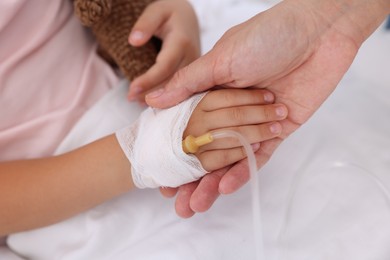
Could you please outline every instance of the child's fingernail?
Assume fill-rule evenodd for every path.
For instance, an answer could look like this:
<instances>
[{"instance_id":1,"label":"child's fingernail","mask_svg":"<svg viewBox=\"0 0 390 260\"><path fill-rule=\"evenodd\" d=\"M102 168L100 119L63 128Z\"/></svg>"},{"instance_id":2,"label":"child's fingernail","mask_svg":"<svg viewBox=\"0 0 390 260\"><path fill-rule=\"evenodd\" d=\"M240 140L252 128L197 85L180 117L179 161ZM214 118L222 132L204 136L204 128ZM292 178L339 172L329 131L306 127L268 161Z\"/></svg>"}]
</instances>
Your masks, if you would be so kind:
<instances>
[{"instance_id":1,"label":"child's fingernail","mask_svg":"<svg viewBox=\"0 0 390 260\"><path fill-rule=\"evenodd\" d=\"M139 94L142 90L143 89L138 86L135 86L131 85L130 87L130 91L131 95Z\"/></svg>"},{"instance_id":2,"label":"child's fingernail","mask_svg":"<svg viewBox=\"0 0 390 260\"><path fill-rule=\"evenodd\" d=\"M163 88L159 88L161 89L158 89L146 95L147 98L152 98L150 99L156 98L162 95L165 91L165 89Z\"/></svg>"},{"instance_id":3,"label":"child's fingernail","mask_svg":"<svg viewBox=\"0 0 390 260\"><path fill-rule=\"evenodd\" d=\"M271 132L271 133L278 134L280 133L282 129L280 124L278 123L275 123L271 124L269 128Z\"/></svg>"},{"instance_id":4,"label":"child's fingernail","mask_svg":"<svg viewBox=\"0 0 390 260\"><path fill-rule=\"evenodd\" d=\"M138 101L139 106L143 107L147 107L147 106L146 102L145 102L141 100Z\"/></svg>"},{"instance_id":5,"label":"child's fingernail","mask_svg":"<svg viewBox=\"0 0 390 260\"><path fill-rule=\"evenodd\" d=\"M138 41L143 39L144 37L144 33L140 31L133 31L130 36L130 39L133 40Z\"/></svg>"},{"instance_id":6,"label":"child's fingernail","mask_svg":"<svg viewBox=\"0 0 390 260\"><path fill-rule=\"evenodd\" d=\"M274 100L274 95L271 93L265 93L264 96L264 101L270 103L272 103Z\"/></svg>"},{"instance_id":7,"label":"child's fingernail","mask_svg":"<svg viewBox=\"0 0 390 260\"><path fill-rule=\"evenodd\" d=\"M142 91L142 89L140 87L131 85L130 88L128 95L128 100L130 101L134 101L136 99L137 95L141 93Z\"/></svg>"},{"instance_id":8,"label":"child's fingernail","mask_svg":"<svg viewBox=\"0 0 390 260\"><path fill-rule=\"evenodd\" d=\"M251 144L252 149L253 151L257 151L260 147L260 143L253 143L255 144Z\"/></svg>"},{"instance_id":9,"label":"child's fingernail","mask_svg":"<svg viewBox=\"0 0 390 260\"><path fill-rule=\"evenodd\" d=\"M277 107L276 110L276 115L280 117L282 117L286 116L287 112L286 108L281 106L282 107Z\"/></svg>"}]
</instances>

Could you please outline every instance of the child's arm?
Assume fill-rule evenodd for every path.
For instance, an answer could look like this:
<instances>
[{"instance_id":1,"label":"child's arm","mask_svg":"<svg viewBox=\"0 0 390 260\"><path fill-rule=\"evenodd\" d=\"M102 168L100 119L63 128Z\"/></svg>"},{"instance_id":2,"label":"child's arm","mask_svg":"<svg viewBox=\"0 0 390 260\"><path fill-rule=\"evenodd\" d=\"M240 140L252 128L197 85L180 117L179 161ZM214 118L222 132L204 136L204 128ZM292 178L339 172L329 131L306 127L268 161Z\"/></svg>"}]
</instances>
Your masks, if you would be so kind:
<instances>
[{"instance_id":1,"label":"child's arm","mask_svg":"<svg viewBox=\"0 0 390 260\"><path fill-rule=\"evenodd\" d=\"M8 162L0 163L0 236L20 231L44 226L55 223L95 206L132 189L134 185L131 176L131 166L114 135L111 135L83 147L65 154L49 158ZM275 110L279 107L286 113L286 109L283 105L266 104L264 98L265 90L219 90L210 93L198 104L188 124L184 135L189 134L197 135L214 129L233 128L245 135L252 144L277 136L280 131L280 125L276 124L277 131L273 133L268 122L283 119L286 115L278 116ZM212 170L229 165L245 157L235 141L226 141L222 143L216 142L201 148L197 156L205 169ZM250 114L250 117L240 117L241 113ZM151 150L159 148L150 146Z\"/></svg>"},{"instance_id":2,"label":"child's arm","mask_svg":"<svg viewBox=\"0 0 390 260\"><path fill-rule=\"evenodd\" d=\"M129 99L138 99L143 100L145 95L148 91L157 87L161 87L179 68L183 67L199 57L200 53L200 47L199 28L196 15L190 3L186 0L159 0L148 5L132 29L129 39L129 43L134 46L142 46L153 36L160 38L163 42L162 47L157 57L156 62L146 73L133 80L129 92Z\"/></svg>"},{"instance_id":3,"label":"child's arm","mask_svg":"<svg viewBox=\"0 0 390 260\"><path fill-rule=\"evenodd\" d=\"M0 163L0 236L15 232L49 225L70 217L126 192L134 187L131 178L130 165L123 153L114 135L111 135L78 149L65 154L49 158L16 161Z\"/></svg>"}]
</instances>

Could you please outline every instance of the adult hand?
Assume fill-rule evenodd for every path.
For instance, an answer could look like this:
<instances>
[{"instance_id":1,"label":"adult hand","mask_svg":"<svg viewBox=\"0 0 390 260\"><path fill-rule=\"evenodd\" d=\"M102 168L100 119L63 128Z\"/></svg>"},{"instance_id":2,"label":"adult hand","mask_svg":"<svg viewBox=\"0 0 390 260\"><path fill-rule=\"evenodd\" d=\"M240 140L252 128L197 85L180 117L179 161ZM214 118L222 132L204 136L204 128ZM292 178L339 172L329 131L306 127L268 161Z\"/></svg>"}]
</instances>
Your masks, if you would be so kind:
<instances>
[{"instance_id":1,"label":"adult hand","mask_svg":"<svg viewBox=\"0 0 390 260\"><path fill-rule=\"evenodd\" d=\"M289 111L288 119L282 121L283 133L281 137L263 142L256 154L258 168L266 163L278 145L308 119L320 106L335 88L351 64L359 48L364 41L380 24L390 11L390 2L385 0L372 1L358 0L333 1L323 0L286 0L272 8L227 31L210 52L186 67L177 72L165 87L148 95L145 100L149 105L162 108L172 106L194 93L202 91L217 85L238 88L253 87L266 88L274 93L276 102L285 104ZM196 212L205 211L211 206L220 193L225 194L234 192L250 179L245 159L231 167L208 174L199 181L180 187L176 202L176 212L183 217L190 217ZM171 198L178 191L174 189L163 189L161 193Z\"/></svg>"}]
</instances>

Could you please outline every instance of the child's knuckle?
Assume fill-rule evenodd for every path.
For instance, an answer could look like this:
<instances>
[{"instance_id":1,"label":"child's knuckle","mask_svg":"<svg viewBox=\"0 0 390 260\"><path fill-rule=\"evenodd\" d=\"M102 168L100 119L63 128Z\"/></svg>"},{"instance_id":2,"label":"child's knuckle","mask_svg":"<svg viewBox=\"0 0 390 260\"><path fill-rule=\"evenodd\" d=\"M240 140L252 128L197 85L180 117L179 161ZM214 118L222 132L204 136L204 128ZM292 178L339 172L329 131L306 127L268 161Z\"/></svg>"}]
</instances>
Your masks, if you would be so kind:
<instances>
[{"instance_id":1,"label":"child's knuckle","mask_svg":"<svg viewBox=\"0 0 390 260\"><path fill-rule=\"evenodd\" d=\"M235 99L236 99L236 95L232 92L234 91L229 91L221 90L219 94L223 99L228 104L234 103Z\"/></svg>"},{"instance_id":2,"label":"child's knuckle","mask_svg":"<svg viewBox=\"0 0 390 260\"><path fill-rule=\"evenodd\" d=\"M274 113L272 108L268 107L266 107L263 112L265 121L268 121L273 119L274 117Z\"/></svg>"},{"instance_id":3,"label":"child's knuckle","mask_svg":"<svg viewBox=\"0 0 390 260\"><path fill-rule=\"evenodd\" d=\"M227 150L221 150L219 154L217 161L216 159L216 165L219 167L217 168L223 167L229 164L229 151Z\"/></svg>"},{"instance_id":4,"label":"child's knuckle","mask_svg":"<svg viewBox=\"0 0 390 260\"><path fill-rule=\"evenodd\" d=\"M234 122L243 122L245 118L245 113L243 113L243 110L239 107L235 107L233 108L232 108L229 114L231 118Z\"/></svg>"}]
</instances>

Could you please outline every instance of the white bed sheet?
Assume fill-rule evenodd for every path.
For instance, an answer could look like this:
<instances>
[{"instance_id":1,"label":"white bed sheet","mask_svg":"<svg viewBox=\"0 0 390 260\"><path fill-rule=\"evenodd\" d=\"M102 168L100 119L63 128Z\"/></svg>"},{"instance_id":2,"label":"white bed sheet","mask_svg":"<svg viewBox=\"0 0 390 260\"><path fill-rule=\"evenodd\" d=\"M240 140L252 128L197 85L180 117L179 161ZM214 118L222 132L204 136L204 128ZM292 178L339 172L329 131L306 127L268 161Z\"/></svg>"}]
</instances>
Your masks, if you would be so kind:
<instances>
[{"instance_id":1,"label":"white bed sheet","mask_svg":"<svg viewBox=\"0 0 390 260\"><path fill-rule=\"evenodd\" d=\"M390 70L390 33L380 28L364 45L349 72L334 93L306 125L300 129L281 145L269 162L260 172L261 202L266 259L355 259L390 259L390 216L389 203L385 198L382 191L367 172L374 174L386 187L390 187ZM35 259L193 259L254 259L254 249L252 231L250 186L248 185L235 194L221 197L209 211L185 220L175 216L173 201L162 198L157 190L140 190L129 193L64 222L45 228L13 235L9 240L9 244L20 253ZM64 150L88 141L85 132L94 139L119 127L136 117L141 108L126 102L124 96L125 84L109 93L100 104L107 109L96 108L89 113L60 148ZM200 18L205 53L226 29L268 6L257 1L226 1L219 0L199 1L193 0ZM3 248L0 252L0 259L12 259L10 252ZM334 167L335 163L346 165Z\"/></svg>"}]
</instances>

